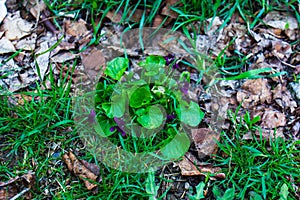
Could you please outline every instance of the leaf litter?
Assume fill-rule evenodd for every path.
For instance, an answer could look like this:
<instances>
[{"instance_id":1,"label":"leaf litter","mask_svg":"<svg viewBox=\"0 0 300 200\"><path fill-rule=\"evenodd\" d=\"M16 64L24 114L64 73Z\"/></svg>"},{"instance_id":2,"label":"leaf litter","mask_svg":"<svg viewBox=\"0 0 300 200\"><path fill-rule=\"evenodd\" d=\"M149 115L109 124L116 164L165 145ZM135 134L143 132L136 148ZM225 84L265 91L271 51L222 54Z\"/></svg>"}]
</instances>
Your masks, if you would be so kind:
<instances>
[{"instance_id":1,"label":"leaf litter","mask_svg":"<svg viewBox=\"0 0 300 200\"><path fill-rule=\"evenodd\" d=\"M89 43L93 31L83 19L77 21L64 19L62 32L58 32L56 28L48 17L45 5L41 2L36 5L36 1L27 1L26 8L35 18L36 22L21 18L20 12L6 13L5 1L0 1L0 22L1 26L0 43L0 59L1 63L0 74L7 74L6 78L0 80L1 87L13 92L25 88L36 81L42 81L49 71L50 65L58 75L61 70L69 70L65 67L62 67L63 63L80 58L80 62L77 67L78 76L83 76L88 80L96 80L95 74L99 72L99 66L105 67L105 63L111 55L122 54L124 50L120 48L119 41L120 32L116 25L105 24L102 30L106 39L102 41L100 46L90 46L79 54L73 53L78 47L82 48ZM233 56L235 51L248 56L251 63L247 66L248 70L268 67L273 70L265 75L270 75L280 72L291 72L299 75L300 54L296 51L297 46L291 42L299 38L299 26L296 19L288 13L275 11L271 11L263 18L263 22L250 31L245 23L237 14L233 15L232 19L227 26L222 27L223 21L217 17L206 20L206 27L196 35L197 50L202 53L210 53L214 59L225 49L224 53L228 56ZM299 118L300 84L282 76L249 80L229 81L222 81L223 86L221 91L225 97L218 104L217 109L222 108L225 118L227 108L235 108L239 103L243 106L241 113L248 109L253 116L261 116L260 124L265 138L271 137L276 129L277 137L285 137L290 132L299 139L300 122ZM209 128L199 128L193 131L191 136L195 149L195 154L188 152L181 162L174 164L179 166L178 175L203 177L207 173L217 174L220 170L211 164L201 164L196 160L212 156L217 150L216 141L220 139L217 133L214 137ZM96 188L95 182L100 174L89 167L87 162L77 159L73 153L69 151L63 158L69 170L81 179L89 190ZM170 43L169 46L154 44L154 49L147 49L146 53L167 56L170 52L181 58L188 58L188 53L182 49L178 43ZM162 24L164 15L176 20L177 14L169 8L180 1L166 1L166 5L162 9L161 13L157 14L154 19L153 27L163 26L167 27L169 23ZM203 88L196 88L195 92L189 91L194 99L198 97L199 102L209 114L216 106L210 102L212 97L202 98L205 93ZM140 56L137 51L140 47L134 42L126 45L129 56ZM120 13L111 12L105 16L113 23L119 23L122 17ZM16 57L7 61L8 56L20 49L20 54ZM132 20L139 20L142 16L141 11L132 15ZM46 51L55 45L62 36L62 39L54 49L48 52ZM32 58L31 51L35 51L38 56ZM130 41L138 41L138 37L133 36ZM210 123L209 115L203 120ZM13 4L6 4L12 10ZM95 55L100 59L92 59ZM221 173L220 178L226 178ZM39 29L33 29L36 25ZM232 40L234 42L228 46Z\"/></svg>"}]
</instances>

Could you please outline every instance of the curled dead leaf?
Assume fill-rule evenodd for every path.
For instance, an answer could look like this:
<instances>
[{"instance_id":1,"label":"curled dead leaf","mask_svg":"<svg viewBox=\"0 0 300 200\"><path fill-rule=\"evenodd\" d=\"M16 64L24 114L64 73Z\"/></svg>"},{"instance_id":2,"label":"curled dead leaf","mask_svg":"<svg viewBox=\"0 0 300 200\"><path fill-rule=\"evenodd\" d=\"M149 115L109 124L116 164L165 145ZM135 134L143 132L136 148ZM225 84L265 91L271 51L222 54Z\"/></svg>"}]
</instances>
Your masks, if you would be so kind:
<instances>
[{"instance_id":1,"label":"curled dead leaf","mask_svg":"<svg viewBox=\"0 0 300 200\"><path fill-rule=\"evenodd\" d=\"M265 110L261 120L262 121L261 126L264 128L268 128L272 129L277 128L281 126L285 126L286 124L286 119L285 114L282 113L276 110Z\"/></svg>"},{"instance_id":2,"label":"curled dead leaf","mask_svg":"<svg viewBox=\"0 0 300 200\"><path fill-rule=\"evenodd\" d=\"M155 28L160 26L163 21L164 18L160 15L159 14L155 15L155 18L154 18L152 26L155 27Z\"/></svg>"},{"instance_id":3,"label":"curled dead leaf","mask_svg":"<svg viewBox=\"0 0 300 200\"><path fill-rule=\"evenodd\" d=\"M295 109L296 107L297 109L297 104L293 99L291 94L287 88L281 84L279 84L274 88L276 89L272 90L273 96L274 101L283 109L290 109L291 113L293 113Z\"/></svg>"},{"instance_id":4,"label":"curled dead leaf","mask_svg":"<svg viewBox=\"0 0 300 200\"><path fill-rule=\"evenodd\" d=\"M191 153L187 152L183 158L183 160L178 163L178 165L181 171L181 174L184 176L197 176L201 175L206 176L206 174L213 174L215 175L211 177L220 178L225 178L225 174L223 173L221 173L221 168L219 167L213 167L212 164L202 163L197 160Z\"/></svg>"},{"instance_id":5,"label":"curled dead leaf","mask_svg":"<svg viewBox=\"0 0 300 200\"><path fill-rule=\"evenodd\" d=\"M178 13L172 10L170 7L175 5L181 2L177 0L166 0L166 5L162 10L161 14L166 16L170 16L168 17L175 19L178 17Z\"/></svg>"},{"instance_id":6,"label":"curled dead leaf","mask_svg":"<svg viewBox=\"0 0 300 200\"><path fill-rule=\"evenodd\" d=\"M94 47L95 48L89 48L85 51L80 54L83 66L84 66L85 70L85 71L91 80L98 80L99 77L102 76L105 69L106 64L106 60L101 50L98 49Z\"/></svg>"},{"instance_id":7,"label":"curled dead leaf","mask_svg":"<svg viewBox=\"0 0 300 200\"><path fill-rule=\"evenodd\" d=\"M87 23L83 20L81 18L78 22L74 22L69 20L64 21L64 23L66 30L66 34L67 34L74 37L78 39L79 38L83 36L89 32L87 29L86 24Z\"/></svg>"},{"instance_id":8,"label":"curled dead leaf","mask_svg":"<svg viewBox=\"0 0 300 200\"><path fill-rule=\"evenodd\" d=\"M63 155L63 160L66 164L69 170L71 171L83 181L85 185L88 190L91 190L97 186L96 184L90 182L89 180L96 181L98 175L94 174L87 166L90 166L85 161L83 162L77 159L75 155L71 152L71 151ZM95 168L93 171L95 172Z\"/></svg>"},{"instance_id":9,"label":"curled dead leaf","mask_svg":"<svg viewBox=\"0 0 300 200\"><path fill-rule=\"evenodd\" d=\"M274 28L279 29L285 31L286 35L290 38L288 39L295 40L297 37L297 31L299 31L298 21L297 20L292 14L287 12L271 11L265 16L263 20L265 24Z\"/></svg>"}]
</instances>

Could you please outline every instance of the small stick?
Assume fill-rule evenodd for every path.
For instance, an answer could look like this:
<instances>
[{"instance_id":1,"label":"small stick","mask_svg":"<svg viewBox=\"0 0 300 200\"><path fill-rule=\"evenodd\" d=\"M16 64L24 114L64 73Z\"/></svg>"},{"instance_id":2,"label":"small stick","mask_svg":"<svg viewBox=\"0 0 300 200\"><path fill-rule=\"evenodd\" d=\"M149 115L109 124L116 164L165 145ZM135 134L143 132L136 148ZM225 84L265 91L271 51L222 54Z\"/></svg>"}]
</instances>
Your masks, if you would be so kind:
<instances>
[{"instance_id":1,"label":"small stick","mask_svg":"<svg viewBox=\"0 0 300 200\"><path fill-rule=\"evenodd\" d=\"M31 189L27 188L21 191L21 192L10 199L11 200L15 200L30 190Z\"/></svg>"},{"instance_id":2,"label":"small stick","mask_svg":"<svg viewBox=\"0 0 300 200\"><path fill-rule=\"evenodd\" d=\"M52 23L45 15L44 13L41 13L42 22L43 22L46 28L50 31L55 34L59 33L58 32L56 28Z\"/></svg>"}]
</instances>

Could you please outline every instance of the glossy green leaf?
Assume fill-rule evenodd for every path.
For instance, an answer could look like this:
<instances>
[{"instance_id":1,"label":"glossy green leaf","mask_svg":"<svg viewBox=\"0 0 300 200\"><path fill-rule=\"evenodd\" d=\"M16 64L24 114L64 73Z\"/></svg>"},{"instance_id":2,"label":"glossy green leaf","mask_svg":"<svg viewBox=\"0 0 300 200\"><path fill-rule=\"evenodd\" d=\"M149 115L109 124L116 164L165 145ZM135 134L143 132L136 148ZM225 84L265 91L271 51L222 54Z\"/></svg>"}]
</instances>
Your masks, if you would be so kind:
<instances>
[{"instance_id":1,"label":"glossy green leaf","mask_svg":"<svg viewBox=\"0 0 300 200\"><path fill-rule=\"evenodd\" d=\"M140 108L141 106L149 104L151 100L151 95L149 87L146 85L147 86L138 87L134 87L128 92L129 94L130 107L135 108Z\"/></svg>"},{"instance_id":2,"label":"glossy green leaf","mask_svg":"<svg viewBox=\"0 0 300 200\"><path fill-rule=\"evenodd\" d=\"M111 104L109 103L102 103L101 108L102 106L102 108L105 112L106 116L110 117L108 118L113 118L113 113L111 111Z\"/></svg>"},{"instance_id":3,"label":"glossy green leaf","mask_svg":"<svg viewBox=\"0 0 300 200\"><path fill-rule=\"evenodd\" d=\"M126 58L120 57L118 57L107 63L107 65L106 69L104 73L108 76L115 80L119 80L122 76L128 67L129 63L129 60Z\"/></svg>"},{"instance_id":4,"label":"glossy green leaf","mask_svg":"<svg viewBox=\"0 0 300 200\"><path fill-rule=\"evenodd\" d=\"M140 66L146 69L147 72L146 73L147 76L153 76L157 74L158 74L160 68L161 68L165 67L166 63L165 59L161 56L160 56L151 55L147 57L146 60L138 63L139 65Z\"/></svg>"},{"instance_id":5,"label":"glossy green leaf","mask_svg":"<svg viewBox=\"0 0 300 200\"><path fill-rule=\"evenodd\" d=\"M184 102L180 103L179 107L176 111L178 116L179 116L180 121L190 126L195 127L199 125L204 116L204 112L200 110L198 104L192 101L191 101L189 105L190 106L186 106L185 107Z\"/></svg>"},{"instance_id":6,"label":"glossy green leaf","mask_svg":"<svg viewBox=\"0 0 300 200\"><path fill-rule=\"evenodd\" d=\"M110 129L113 125L113 123L105 117L98 117L98 122L100 123L96 125L95 128L96 132L103 137L107 137L113 134L115 132L111 132Z\"/></svg>"},{"instance_id":7,"label":"glossy green leaf","mask_svg":"<svg viewBox=\"0 0 300 200\"><path fill-rule=\"evenodd\" d=\"M164 119L163 113L159 107L157 106L151 106L150 108L149 106L147 113L138 117L137 120L142 126L148 129L154 129L159 127L163 123Z\"/></svg>"},{"instance_id":8,"label":"glossy green leaf","mask_svg":"<svg viewBox=\"0 0 300 200\"><path fill-rule=\"evenodd\" d=\"M110 113L112 113L113 117L118 117L118 118L123 116L125 111L126 95L124 91L122 94L114 95L113 96L111 99L111 109Z\"/></svg>"},{"instance_id":9,"label":"glossy green leaf","mask_svg":"<svg viewBox=\"0 0 300 200\"><path fill-rule=\"evenodd\" d=\"M188 150L190 145L190 141L189 138L186 133L177 133L175 136L167 145L160 149L164 159L169 160L174 160L179 158L185 154Z\"/></svg>"}]
</instances>

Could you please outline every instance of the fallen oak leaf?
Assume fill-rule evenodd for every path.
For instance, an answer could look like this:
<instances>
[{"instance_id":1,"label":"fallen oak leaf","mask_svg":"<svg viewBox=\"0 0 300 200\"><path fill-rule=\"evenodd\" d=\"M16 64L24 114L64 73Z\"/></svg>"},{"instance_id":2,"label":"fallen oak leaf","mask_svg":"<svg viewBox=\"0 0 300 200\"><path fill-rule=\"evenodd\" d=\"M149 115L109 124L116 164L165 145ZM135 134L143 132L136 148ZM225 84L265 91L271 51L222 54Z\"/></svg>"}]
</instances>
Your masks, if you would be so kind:
<instances>
[{"instance_id":1,"label":"fallen oak leaf","mask_svg":"<svg viewBox=\"0 0 300 200\"><path fill-rule=\"evenodd\" d=\"M92 80L98 80L100 76L102 76L105 69L106 64L106 60L102 51L94 47L90 47L85 51L80 53L81 60L86 72L87 72L88 77Z\"/></svg>"},{"instance_id":2,"label":"fallen oak leaf","mask_svg":"<svg viewBox=\"0 0 300 200\"><path fill-rule=\"evenodd\" d=\"M85 185L88 190L91 190L97 186L96 184L90 182L89 180L96 181L96 180L98 177L98 176L94 174L91 170L87 168L85 164L81 161L77 159L75 155L70 151L69 152L63 155L63 160L66 164L69 170L71 171L83 181Z\"/></svg>"},{"instance_id":3,"label":"fallen oak leaf","mask_svg":"<svg viewBox=\"0 0 300 200\"><path fill-rule=\"evenodd\" d=\"M200 176L198 175L206 176L206 174L215 174L210 178L216 178L223 179L225 178L225 174L223 173L221 173L221 168L219 167L213 167L212 164L202 163L197 160L195 156L194 156L189 152L188 152L183 156L183 160L178 163L178 165L181 171L181 174L184 176Z\"/></svg>"},{"instance_id":4,"label":"fallen oak leaf","mask_svg":"<svg viewBox=\"0 0 300 200\"><path fill-rule=\"evenodd\" d=\"M247 108L251 108L261 103L262 104L266 102L267 103L271 103L272 98L272 94L267 80L265 79L255 79L251 80L246 80L243 84L241 88L241 91L238 91L236 95L237 101L240 103L242 103L242 107Z\"/></svg>"}]
</instances>

